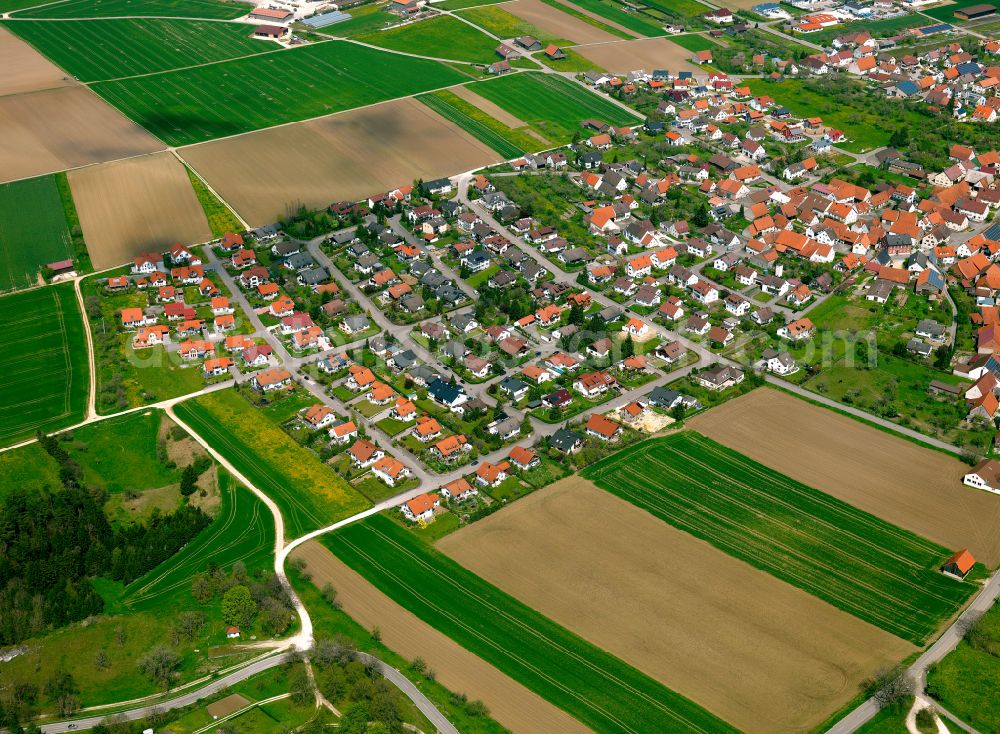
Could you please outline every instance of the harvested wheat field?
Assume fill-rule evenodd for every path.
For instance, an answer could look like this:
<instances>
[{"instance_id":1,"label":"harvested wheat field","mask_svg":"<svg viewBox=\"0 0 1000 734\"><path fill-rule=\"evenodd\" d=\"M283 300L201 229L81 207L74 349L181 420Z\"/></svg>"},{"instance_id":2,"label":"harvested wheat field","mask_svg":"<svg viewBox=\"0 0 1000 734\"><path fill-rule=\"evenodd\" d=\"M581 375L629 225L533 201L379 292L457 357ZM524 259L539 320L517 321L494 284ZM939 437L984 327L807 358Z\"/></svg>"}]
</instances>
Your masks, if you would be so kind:
<instances>
[{"instance_id":1,"label":"harvested wheat field","mask_svg":"<svg viewBox=\"0 0 1000 734\"><path fill-rule=\"evenodd\" d=\"M411 182L416 178L432 179L498 162L499 156L492 149L415 100L408 98L278 128L183 148L180 153L251 226L264 225L284 215L287 206L321 208L340 200L356 200Z\"/></svg>"},{"instance_id":2,"label":"harvested wheat field","mask_svg":"<svg viewBox=\"0 0 1000 734\"><path fill-rule=\"evenodd\" d=\"M729 401L689 421L689 427L763 464L921 536L952 549L968 548L976 558L992 568L1000 562L1000 503L994 495L961 485L961 478L969 468L956 459L915 444L780 391L763 388Z\"/></svg>"},{"instance_id":3,"label":"harvested wheat field","mask_svg":"<svg viewBox=\"0 0 1000 734\"><path fill-rule=\"evenodd\" d=\"M515 0L499 7L556 38L571 40L576 44L620 40L614 35L591 25L538 0ZM607 20L601 19L605 24Z\"/></svg>"},{"instance_id":4,"label":"harvested wheat field","mask_svg":"<svg viewBox=\"0 0 1000 734\"><path fill-rule=\"evenodd\" d=\"M377 626L386 645L408 659L423 658L445 687L486 703L493 718L518 734L552 734L581 734L590 731L576 720L468 651L391 600L316 541L310 541L294 551L293 556L305 560L313 582L320 587L329 582L336 590L344 611L360 624L369 629Z\"/></svg>"},{"instance_id":5,"label":"harvested wheat field","mask_svg":"<svg viewBox=\"0 0 1000 734\"><path fill-rule=\"evenodd\" d=\"M573 49L589 60L613 73L624 73L636 69L667 69L685 71L698 71L700 68L690 62L691 52L665 38L651 38L578 46Z\"/></svg>"},{"instance_id":6,"label":"harvested wheat field","mask_svg":"<svg viewBox=\"0 0 1000 734\"><path fill-rule=\"evenodd\" d=\"M86 87L75 86L0 97L0 127L4 132L0 148L0 180L5 181L36 176L100 162L138 155L162 149L164 145L102 101Z\"/></svg>"},{"instance_id":7,"label":"harvested wheat field","mask_svg":"<svg viewBox=\"0 0 1000 734\"><path fill-rule=\"evenodd\" d=\"M73 79L26 43L11 33L5 28L0 27L0 69L4 70L0 78L0 96L77 85Z\"/></svg>"},{"instance_id":8,"label":"harvested wheat field","mask_svg":"<svg viewBox=\"0 0 1000 734\"><path fill-rule=\"evenodd\" d=\"M859 620L672 527L575 475L549 486L495 514L441 540L438 549L523 602L745 731L767 733L810 730L857 694L859 681L883 664L900 660L915 649L911 644Z\"/></svg>"},{"instance_id":9,"label":"harvested wheat field","mask_svg":"<svg viewBox=\"0 0 1000 734\"><path fill-rule=\"evenodd\" d=\"M147 251L161 251L172 243L193 244L209 241L213 237L205 215L183 166L170 152L161 153L87 167L69 172L68 178L95 270L128 262L137 254Z\"/></svg>"}]
</instances>

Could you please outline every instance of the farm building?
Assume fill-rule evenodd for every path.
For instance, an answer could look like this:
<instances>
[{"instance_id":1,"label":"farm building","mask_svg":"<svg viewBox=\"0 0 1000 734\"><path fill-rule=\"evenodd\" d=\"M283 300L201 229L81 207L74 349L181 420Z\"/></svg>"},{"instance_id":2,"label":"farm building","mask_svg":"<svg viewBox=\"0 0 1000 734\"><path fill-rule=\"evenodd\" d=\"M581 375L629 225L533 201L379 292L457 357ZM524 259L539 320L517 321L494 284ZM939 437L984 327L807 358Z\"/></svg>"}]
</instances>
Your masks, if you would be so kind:
<instances>
[{"instance_id":1,"label":"farm building","mask_svg":"<svg viewBox=\"0 0 1000 734\"><path fill-rule=\"evenodd\" d=\"M983 3L969 6L954 11L954 16L962 20L975 20L991 16L996 14L997 10L993 5Z\"/></svg>"},{"instance_id":2,"label":"farm building","mask_svg":"<svg viewBox=\"0 0 1000 734\"><path fill-rule=\"evenodd\" d=\"M271 40L279 40L289 33L287 29L280 26L268 25L256 26L253 32L253 37Z\"/></svg>"},{"instance_id":3,"label":"farm building","mask_svg":"<svg viewBox=\"0 0 1000 734\"><path fill-rule=\"evenodd\" d=\"M269 22L284 23L289 22L293 17L292 11L282 8L277 8L259 7L249 14L249 19Z\"/></svg>"},{"instance_id":4,"label":"farm building","mask_svg":"<svg viewBox=\"0 0 1000 734\"><path fill-rule=\"evenodd\" d=\"M1000 494L1000 463L992 459L986 459L981 462L963 477L963 483L969 486Z\"/></svg>"},{"instance_id":5,"label":"farm building","mask_svg":"<svg viewBox=\"0 0 1000 734\"><path fill-rule=\"evenodd\" d=\"M957 552L952 556L948 560L941 568L941 572L947 575L960 579L964 579L975 565L975 559L968 550L964 549Z\"/></svg>"}]
</instances>

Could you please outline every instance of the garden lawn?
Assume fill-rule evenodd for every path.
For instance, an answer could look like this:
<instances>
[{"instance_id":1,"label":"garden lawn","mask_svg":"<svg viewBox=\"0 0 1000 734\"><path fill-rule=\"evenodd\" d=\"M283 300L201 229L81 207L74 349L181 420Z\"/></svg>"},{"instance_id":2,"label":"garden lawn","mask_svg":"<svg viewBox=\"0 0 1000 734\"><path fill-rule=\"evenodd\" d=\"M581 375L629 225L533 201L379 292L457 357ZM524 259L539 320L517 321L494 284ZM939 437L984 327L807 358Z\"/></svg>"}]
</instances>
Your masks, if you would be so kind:
<instances>
[{"instance_id":1,"label":"garden lawn","mask_svg":"<svg viewBox=\"0 0 1000 734\"><path fill-rule=\"evenodd\" d=\"M506 159L518 157L525 152L541 145L538 141L523 133L516 131L491 117L486 113L448 90L440 90L435 92L418 96L417 99L446 119L454 123L476 138L489 146ZM529 146L533 140L535 145Z\"/></svg>"},{"instance_id":2,"label":"garden lawn","mask_svg":"<svg viewBox=\"0 0 1000 734\"><path fill-rule=\"evenodd\" d=\"M381 47L424 56L470 62L489 63L495 59L496 41L468 24L449 16L440 16L396 27L389 30L370 33L356 37L360 41Z\"/></svg>"},{"instance_id":3,"label":"garden lawn","mask_svg":"<svg viewBox=\"0 0 1000 734\"><path fill-rule=\"evenodd\" d=\"M109 19L54 22L44 21L6 21L4 25L72 75L87 82L160 72L278 50L279 46L253 39L249 25L217 22L162 19Z\"/></svg>"},{"instance_id":4,"label":"garden lawn","mask_svg":"<svg viewBox=\"0 0 1000 734\"><path fill-rule=\"evenodd\" d=\"M696 433L686 432L637 444L588 468L582 474L603 488L679 528L874 625L914 643L923 644L976 590L975 584L957 582L939 573L938 569L951 553L946 549L778 473Z\"/></svg>"},{"instance_id":5,"label":"garden lawn","mask_svg":"<svg viewBox=\"0 0 1000 734\"><path fill-rule=\"evenodd\" d=\"M0 292L37 285L40 271L46 264L73 257L72 243L66 217L54 177L50 175L0 185Z\"/></svg>"},{"instance_id":6,"label":"garden lawn","mask_svg":"<svg viewBox=\"0 0 1000 734\"><path fill-rule=\"evenodd\" d=\"M169 603L179 594L187 595L194 577L211 566L228 569L238 562L242 563L250 573L259 568L267 568L273 559L274 539L274 523L271 513L261 500L249 490L241 486L225 470L219 469L221 500L220 509L213 523L170 559L126 587L122 599L123 603L130 608L142 611L155 609Z\"/></svg>"},{"instance_id":7,"label":"garden lawn","mask_svg":"<svg viewBox=\"0 0 1000 734\"><path fill-rule=\"evenodd\" d=\"M84 327L72 284L66 283L0 297L0 321L5 327L5 348L0 359L0 370L5 378L0 387L0 447L34 436L35 431L52 431L81 421L85 414L89 383L89 368Z\"/></svg>"},{"instance_id":8,"label":"garden lawn","mask_svg":"<svg viewBox=\"0 0 1000 734\"><path fill-rule=\"evenodd\" d=\"M69 0L65 2L57 2L20 13L18 17L29 17L61 19L76 18L102 18L140 16L218 19L233 19L247 14L254 8L253 4L231 0ZM30 5L40 5L37 1Z\"/></svg>"},{"instance_id":9,"label":"garden lawn","mask_svg":"<svg viewBox=\"0 0 1000 734\"><path fill-rule=\"evenodd\" d=\"M486 661L594 729L603 732L666 731L730 732L732 728L694 703L563 628L493 586L440 553L388 518L378 514L322 538L322 542L344 561L397 603Z\"/></svg>"},{"instance_id":10,"label":"garden lawn","mask_svg":"<svg viewBox=\"0 0 1000 734\"><path fill-rule=\"evenodd\" d=\"M745 83L755 95L770 95L779 103L788 107L797 117L821 116L825 124L843 130L851 141L838 147L855 152L863 152L887 145L894 128L877 114L858 105L846 104L842 100L829 98L807 88L802 80L788 79L775 83L760 79L746 79ZM927 118L914 111L906 109L904 114L912 129L918 129L927 124Z\"/></svg>"},{"instance_id":11,"label":"garden lawn","mask_svg":"<svg viewBox=\"0 0 1000 734\"><path fill-rule=\"evenodd\" d=\"M177 415L261 490L277 503L285 521L286 535L294 537L333 523L364 509L368 503L351 487L311 452L297 443L234 390L223 390L192 399L176 406Z\"/></svg>"},{"instance_id":12,"label":"garden lawn","mask_svg":"<svg viewBox=\"0 0 1000 734\"><path fill-rule=\"evenodd\" d=\"M534 73L518 73L471 85L473 91L503 108L535 128L551 141L565 143L571 141L575 133L584 131L580 123L585 119L594 118L613 125L634 125L640 120L637 116L572 81L559 77Z\"/></svg>"},{"instance_id":13,"label":"garden lawn","mask_svg":"<svg viewBox=\"0 0 1000 734\"><path fill-rule=\"evenodd\" d=\"M94 84L90 87L136 122L171 145L183 145L320 116L459 83L469 78L446 64L404 56L341 41L330 41L284 51L155 75Z\"/></svg>"}]
</instances>

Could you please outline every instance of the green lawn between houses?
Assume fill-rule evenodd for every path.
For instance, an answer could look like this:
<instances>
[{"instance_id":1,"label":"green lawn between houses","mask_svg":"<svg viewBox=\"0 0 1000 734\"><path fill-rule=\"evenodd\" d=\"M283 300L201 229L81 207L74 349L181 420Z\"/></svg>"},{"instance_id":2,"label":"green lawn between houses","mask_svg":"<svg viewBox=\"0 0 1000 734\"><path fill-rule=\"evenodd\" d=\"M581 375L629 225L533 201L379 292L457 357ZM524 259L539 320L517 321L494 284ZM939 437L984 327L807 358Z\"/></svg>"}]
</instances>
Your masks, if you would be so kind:
<instances>
[{"instance_id":1,"label":"green lawn between houses","mask_svg":"<svg viewBox=\"0 0 1000 734\"><path fill-rule=\"evenodd\" d=\"M84 418L89 387L89 367L83 322L72 284L66 283L0 297L0 321L5 327L5 348L0 359L0 371L6 376L0 388L0 447L32 437L37 430L50 431L77 423Z\"/></svg>"},{"instance_id":2,"label":"green lawn between houses","mask_svg":"<svg viewBox=\"0 0 1000 734\"><path fill-rule=\"evenodd\" d=\"M253 9L253 4L232 0L69 0L65 2L46 2L43 7L19 13L18 17L63 19L72 18L104 18L134 16L144 16L219 19L229 20L245 15ZM22 7L32 7L44 4L35 0L30 2L12 1ZM5 4L0 7L11 9Z\"/></svg>"},{"instance_id":3,"label":"green lawn between houses","mask_svg":"<svg viewBox=\"0 0 1000 734\"><path fill-rule=\"evenodd\" d=\"M496 58L495 49L498 42L461 20L448 16L439 16L433 18L393 28L389 30L372 32L356 37L360 41L381 47L418 55L469 62L490 63Z\"/></svg>"},{"instance_id":4,"label":"green lawn between houses","mask_svg":"<svg viewBox=\"0 0 1000 734\"><path fill-rule=\"evenodd\" d=\"M311 452L296 442L234 390L228 389L196 397L176 406L177 415L205 440L224 456L252 482L278 504L285 522L285 529L287 537L296 537L349 516L368 507L367 501Z\"/></svg>"},{"instance_id":5,"label":"green lawn between houses","mask_svg":"<svg viewBox=\"0 0 1000 734\"><path fill-rule=\"evenodd\" d=\"M160 72L279 50L280 46L252 38L252 27L244 24L166 19L105 19L101 20L70 20L61 22L16 20L5 21L3 25L78 79L88 82Z\"/></svg>"},{"instance_id":6,"label":"green lawn between houses","mask_svg":"<svg viewBox=\"0 0 1000 734\"><path fill-rule=\"evenodd\" d=\"M947 578L937 571L951 551L771 470L692 431L639 443L582 471L583 477L674 526L708 542L727 553L808 592L872 624L918 645L926 641L976 590L976 585Z\"/></svg>"},{"instance_id":7,"label":"green lawn between houses","mask_svg":"<svg viewBox=\"0 0 1000 734\"><path fill-rule=\"evenodd\" d=\"M340 41L328 41L294 49L161 74L93 84L91 88L133 120L171 145L184 145L337 112L467 81L466 75L442 63L414 58Z\"/></svg>"},{"instance_id":8,"label":"green lawn between houses","mask_svg":"<svg viewBox=\"0 0 1000 734\"><path fill-rule=\"evenodd\" d=\"M73 257L72 242L67 220L55 178L49 175L0 185L0 291L37 286L40 269L49 263Z\"/></svg>"},{"instance_id":9,"label":"green lawn between houses","mask_svg":"<svg viewBox=\"0 0 1000 734\"><path fill-rule=\"evenodd\" d=\"M476 93L500 106L528 124L554 143L568 143L576 132L584 133L580 124L584 119L593 118L615 125L630 125L639 122L638 116L576 83L560 77L535 73L519 73L473 84L469 87Z\"/></svg>"},{"instance_id":10,"label":"green lawn between houses","mask_svg":"<svg viewBox=\"0 0 1000 734\"><path fill-rule=\"evenodd\" d=\"M440 553L389 518L378 514L320 539L335 554L399 604L486 661L594 729L603 732L669 731L730 732L734 729L694 703L577 636L493 586Z\"/></svg>"}]
</instances>

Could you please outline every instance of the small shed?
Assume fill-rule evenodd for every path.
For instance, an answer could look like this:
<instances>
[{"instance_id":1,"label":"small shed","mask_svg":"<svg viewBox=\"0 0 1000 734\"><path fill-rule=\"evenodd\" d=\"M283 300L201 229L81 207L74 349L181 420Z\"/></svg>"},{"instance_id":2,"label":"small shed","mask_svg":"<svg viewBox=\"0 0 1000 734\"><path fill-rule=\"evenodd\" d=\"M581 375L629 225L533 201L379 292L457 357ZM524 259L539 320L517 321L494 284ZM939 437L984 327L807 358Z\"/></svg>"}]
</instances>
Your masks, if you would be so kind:
<instances>
[{"instance_id":1,"label":"small shed","mask_svg":"<svg viewBox=\"0 0 1000 734\"><path fill-rule=\"evenodd\" d=\"M241 634L240 628L236 626L231 626L226 629L226 635L227 639L233 639L240 638Z\"/></svg>"},{"instance_id":2,"label":"small shed","mask_svg":"<svg viewBox=\"0 0 1000 734\"><path fill-rule=\"evenodd\" d=\"M948 560L941 568L941 572L958 579L964 580L975 564L976 562L973 556L966 548L957 552L952 556Z\"/></svg>"}]
</instances>

